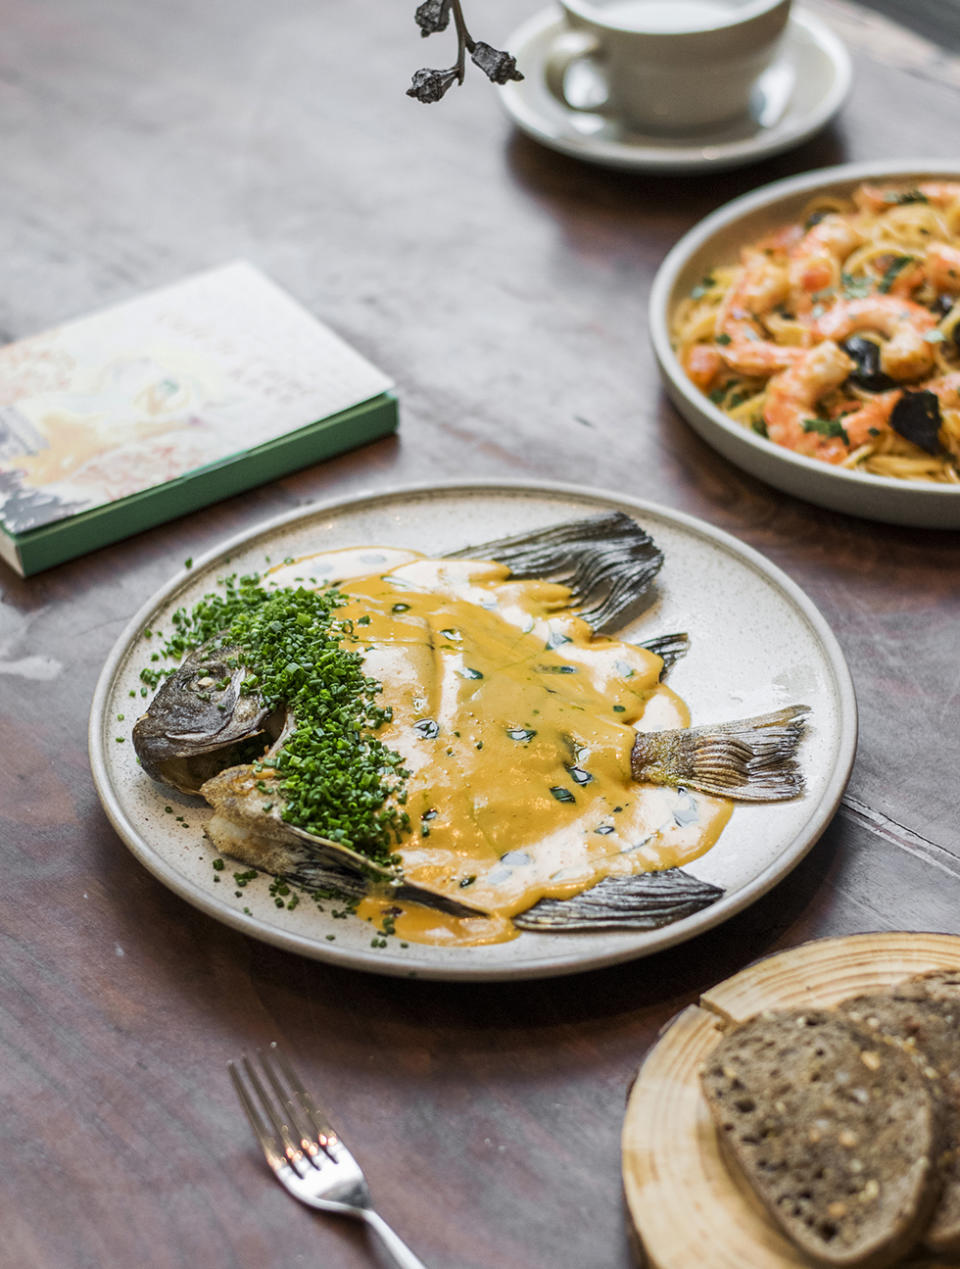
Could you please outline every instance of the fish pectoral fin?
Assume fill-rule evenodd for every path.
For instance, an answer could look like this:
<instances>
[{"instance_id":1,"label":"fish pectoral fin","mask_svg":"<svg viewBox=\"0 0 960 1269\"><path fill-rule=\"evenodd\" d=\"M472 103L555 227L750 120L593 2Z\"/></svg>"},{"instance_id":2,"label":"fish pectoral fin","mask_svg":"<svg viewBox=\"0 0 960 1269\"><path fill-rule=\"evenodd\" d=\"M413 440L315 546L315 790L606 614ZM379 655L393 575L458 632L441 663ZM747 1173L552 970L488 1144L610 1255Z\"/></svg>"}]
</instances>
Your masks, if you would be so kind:
<instances>
[{"instance_id":1,"label":"fish pectoral fin","mask_svg":"<svg viewBox=\"0 0 960 1269\"><path fill-rule=\"evenodd\" d=\"M606 878L590 888L568 899L542 899L525 912L514 917L514 924L522 930L539 931L595 930L604 928L655 929L692 915L723 897L723 889L694 877L676 867L662 871Z\"/></svg>"},{"instance_id":2,"label":"fish pectoral fin","mask_svg":"<svg viewBox=\"0 0 960 1269\"><path fill-rule=\"evenodd\" d=\"M613 630L650 604L650 588L663 562L663 555L648 533L623 512L609 512L449 552L447 559L492 559L508 566L513 578L537 578L562 584L571 591L571 605L579 609L578 614L597 632Z\"/></svg>"},{"instance_id":3,"label":"fish pectoral fin","mask_svg":"<svg viewBox=\"0 0 960 1269\"><path fill-rule=\"evenodd\" d=\"M742 801L771 802L794 798L803 792L805 782L794 757L804 731L809 706L795 705L763 715L716 725L638 734L631 753L632 776L639 782L693 788L701 792Z\"/></svg>"},{"instance_id":4,"label":"fish pectoral fin","mask_svg":"<svg viewBox=\"0 0 960 1269\"><path fill-rule=\"evenodd\" d=\"M690 636L685 633L675 633L656 637L642 642L636 645L662 658L663 664L660 675L660 682L664 680L674 664L686 654L690 645Z\"/></svg>"}]
</instances>

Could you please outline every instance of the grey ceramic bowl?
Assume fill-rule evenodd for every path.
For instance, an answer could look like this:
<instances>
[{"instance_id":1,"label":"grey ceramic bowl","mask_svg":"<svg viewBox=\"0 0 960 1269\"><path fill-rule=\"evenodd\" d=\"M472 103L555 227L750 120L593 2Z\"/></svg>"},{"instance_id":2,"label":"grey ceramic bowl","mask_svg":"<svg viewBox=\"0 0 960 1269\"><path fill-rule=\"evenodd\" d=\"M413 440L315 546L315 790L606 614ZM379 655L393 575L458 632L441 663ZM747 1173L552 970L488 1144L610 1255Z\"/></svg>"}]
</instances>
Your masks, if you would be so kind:
<instances>
[{"instance_id":1,"label":"grey ceramic bowl","mask_svg":"<svg viewBox=\"0 0 960 1269\"><path fill-rule=\"evenodd\" d=\"M813 196L826 192L845 194L864 181L915 181L940 178L960 180L960 163L941 160L901 160L884 163L865 162L822 169L769 184L718 209L687 233L666 256L655 278L650 301L650 336L667 392L679 411L708 444L745 471L783 491L823 507L886 522L922 527L954 529L960 527L960 485L909 482L831 466L781 447L732 421L687 378L672 348L670 332L675 307L713 266L737 260L739 248L800 213Z\"/></svg>"}]
</instances>

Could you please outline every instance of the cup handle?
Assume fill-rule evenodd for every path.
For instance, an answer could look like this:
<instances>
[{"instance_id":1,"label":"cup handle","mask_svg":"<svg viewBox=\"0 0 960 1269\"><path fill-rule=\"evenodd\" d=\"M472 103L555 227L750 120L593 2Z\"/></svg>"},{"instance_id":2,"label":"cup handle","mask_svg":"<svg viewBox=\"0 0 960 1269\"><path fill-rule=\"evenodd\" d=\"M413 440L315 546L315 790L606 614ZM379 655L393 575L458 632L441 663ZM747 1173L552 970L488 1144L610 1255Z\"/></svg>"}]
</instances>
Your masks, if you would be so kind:
<instances>
[{"instance_id":1,"label":"cup handle","mask_svg":"<svg viewBox=\"0 0 960 1269\"><path fill-rule=\"evenodd\" d=\"M567 70L573 62L597 54L600 47L597 37L587 31L567 30L555 39L546 58L544 66L545 81L549 90L559 101L570 109L598 113L604 109L604 103L587 105L574 102L567 97L565 90L565 81Z\"/></svg>"}]
</instances>

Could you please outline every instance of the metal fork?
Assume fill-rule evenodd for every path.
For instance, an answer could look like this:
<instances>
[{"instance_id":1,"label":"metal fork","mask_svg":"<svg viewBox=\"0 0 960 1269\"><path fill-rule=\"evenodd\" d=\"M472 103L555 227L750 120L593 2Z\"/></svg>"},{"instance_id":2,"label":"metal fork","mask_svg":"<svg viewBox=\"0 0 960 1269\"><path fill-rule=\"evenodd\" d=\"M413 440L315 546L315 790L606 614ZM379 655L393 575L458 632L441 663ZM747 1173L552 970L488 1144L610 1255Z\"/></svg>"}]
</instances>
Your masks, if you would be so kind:
<instances>
[{"instance_id":1,"label":"metal fork","mask_svg":"<svg viewBox=\"0 0 960 1269\"><path fill-rule=\"evenodd\" d=\"M330 1125L275 1042L268 1052L258 1051L269 1091L246 1055L241 1060L243 1075L234 1062L227 1063L236 1092L271 1169L289 1193L312 1208L348 1215L363 1221L376 1232L398 1269L427 1269L374 1209L364 1174L334 1128Z\"/></svg>"}]
</instances>

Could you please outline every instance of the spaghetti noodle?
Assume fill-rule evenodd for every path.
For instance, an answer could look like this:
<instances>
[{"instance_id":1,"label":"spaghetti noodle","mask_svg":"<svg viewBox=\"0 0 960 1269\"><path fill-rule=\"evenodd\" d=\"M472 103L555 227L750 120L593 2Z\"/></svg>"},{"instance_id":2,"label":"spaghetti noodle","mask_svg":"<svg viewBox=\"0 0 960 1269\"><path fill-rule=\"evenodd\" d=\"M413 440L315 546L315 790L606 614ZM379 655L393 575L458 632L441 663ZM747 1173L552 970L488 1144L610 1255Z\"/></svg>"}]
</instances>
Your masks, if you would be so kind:
<instances>
[{"instance_id":1,"label":"spaghetti noodle","mask_svg":"<svg viewBox=\"0 0 960 1269\"><path fill-rule=\"evenodd\" d=\"M677 307L673 325L674 347L688 377L729 417L781 446L826 462L878 475L960 484L960 182L928 181L913 186L861 184L849 198L822 196L808 204L799 220L784 225L742 249L738 265L714 267Z\"/></svg>"}]
</instances>

